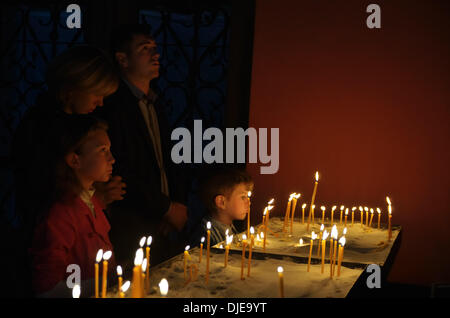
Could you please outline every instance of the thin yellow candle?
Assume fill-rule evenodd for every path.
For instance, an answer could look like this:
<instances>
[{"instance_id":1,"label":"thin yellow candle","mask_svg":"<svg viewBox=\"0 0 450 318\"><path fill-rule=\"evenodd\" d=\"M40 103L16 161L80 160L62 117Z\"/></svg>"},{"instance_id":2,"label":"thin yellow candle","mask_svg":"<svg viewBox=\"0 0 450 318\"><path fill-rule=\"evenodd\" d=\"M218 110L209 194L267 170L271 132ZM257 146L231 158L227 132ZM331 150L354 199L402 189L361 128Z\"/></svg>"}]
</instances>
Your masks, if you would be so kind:
<instances>
[{"instance_id":1,"label":"thin yellow candle","mask_svg":"<svg viewBox=\"0 0 450 318\"><path fill-rule=\"evenodd\" d=\"M378 216L378 224L377 228L380 229L380 222L381 212L380 208L377 208Z\"/></svg>"},{"instance_id":2,"label":"thin yellow candle","mask_svg":"<svg viewBox=\"0 0 450 318\"><path fill-rule=\"evenodd\" d=\"M341 226L342 222L342 218L344 209L344 207L342 204L340 207L340 223L339 223Z\"/></svg>"},{"instance_id":3,"label":"thin yellow candle","mask_svg":"<svg viewBox=\"0 0 450 318\"><path fill-rule=\"evenodd\" d=\"M190 256L188 250L189 252L190 247L188 244L185 248L183 260L184 264L184 279L186 282L187 276L187 264L189 258L190 260Z\"/></svg>"},{"instance_id":4,"label":"thin yellow candle","mask_svg":"<svg viewBox=\"0 0 450 318\"><path fill-rule=\"evenodd\" d=\"M227 267L228 259L228 257L230 245L233 239L233 238L232 234L231 236L226 235L226 241L225 252L225 256L224 267Z\"/></svg>"},{"instance_id":5,"label":"thin yellow candle","mask_svg":"<svg viewBox=\"0 0 450 318\"><path fill-rule=\"evenodd\" d=\"M163 278L158 285L158 288L159 286L161 296L164 298L167 296L169 288L169 285L167 279Z\"/></svg>"},{"instance_id":6,"label":"thin yellow candle","mask_svg":"<svg viewBox=\"0 0 450 318\"><path fill-rule=\"evenodd\" d=\"M320 228L319 239L321 239L323 231L324 231L324 224L322 224ZM319 256L320 252L321 245L319 241L317 249L317 256Z\"/></svg>"},{"instance_id":7,"label":"thin yellow candle","mask_svg":"<svg viewBox=\"0 0 450 318\"><path fill-rule=\"evenodd\" d=\"M244 234L242 238L243 239L242 243L243 245L242 250L241 267L241 280L244 280L244 271L245 255L245 251L247 243L247 236Z\"/></svg>"},{"instance_id":8,"label":"thin yellow candle","mask_svg":"<svg viewBox=\"0 0 450 318\"><path fill-rule=\"evenodd\" d=\"M304 224L304 219L305 209L307 205L306 203L302 205L302 224Z\"/></svg>"},{"instance_id":9,"label":"thin yellow candle","mask_svg":"<svg viewBox=\"0 0 450 318\"><path fill-rule=\"evenodd\" d=\"M119 298L124 298L125 296L125 292L129 289L130 285L130 281L126 281L119 289Z\"/></svg>"},{"instance_id":10,"label":"thin yellow candle","mask_svg":"<svg viewBox=\"0 0 450 318\"><path fill-rule=\"evenodd\" d=\"M356 209L356 207L352 207L352 227L354 224L354 212Z\"/></svg>"},{"instance_id":11,"label":"thin yellow candle","mask_svg":"<svg viewBox=\"0 0 450 318\"><path fill-rule=\"evenodd\" d=\"M149 275L150 269L150 247L152 243L152 236L148 236L147 238L146 249L147 270L146 272L145 285L146 290L149 291L150 289L150 273Z\"/></svg>"},{"instance_id":12,"label":"thin yellow candle","mask_svg":"<svg viewBox=\"0 0 450 318\"><path fill-rule=\"evenodd\" d=\"M211 222L208 221L207 224L207 253L206 270L205 279L205 283L208 284L209 278L209 273L210 255L210 236Z\"/></svg>"},{"instance_id":13,"label":"thin yellow candle","mask_svg":"<svg viewBox=\"0 0 450 318\"><path fill-rule=\"evenodd\" d=\"M310 211L309 213L311 218L311 215L313 215L313 207L315 200L317 189L319 177L319 175L318 171L316 171L315 178L315 183L312 197L310 207ZM312 220L313 222L314 225L314 220ZM309 223L308 226L309 228Z\"/></svg>"},{"instance_id":14,"label":"thin yellow candle","mask_svg":"<svg viewBox=\"0 0 450 318\"><path fill-rule=\"evenodd\" d=\"M249 235L250 227L250 205L249 203L249 210L247 214L247 235ZM252 192L250 191L248 191L248 194L247 194L249 202L250 203L250 199L252 194Z\"/></svg>"},{"instance_id":15,"label":"thin yellow candle","mask_svg":"<svg viewBox=\"0 0 450 318\"><path fill-rule=\"evenodd\" d=\"M390 204L388 207L389 218L388 221L389 221L388 226L388 240L390 241L392 237L391 219L392 217L392 208Z\"/></svg>"},{"instance_id":16,"label":"thin yellow candle","mask_svg":"<svg viewBox=\"0 0 450 318\"><path fill-rule=\"evenodd\" d=\"M322 214L322 225L324 223L325 213L326 207L325 206L321 206Z\"/></svg>"},{"instance_id":17,"label":"thin yellow candle","mask_svg":"<svg viewBox=\"0 0 450 318\"><path fill-rule=\"evenodd\" d=\"M203 237L202 236L200 245L199 258L199 263L201 263L202 258L203 244L205 240L205 237Z\"/></svg>"},{"instance_id":18,"label":"thin yellow candle","mask_svg":"<svg viewBox=\"0 0 450 318\"><path fill-rule=\"evenodd\" d=\"M336 211L337 206L333 206L332 208L331 215L331 224L333 224L334 214L335 209Z\"/></svg>"},{"instance_id":19,"label":"thin yellow candle","mask_svg":"<svg viewBox=\"0 0 450 318\"><path fill-rule=\"evenodd\" d=\"M314 231L312 231L310 244L310 248L308 261L307 272L311 271L310 270L310 266L312 253L313 246L313 242L317 237L317 236Z\"/></svg>"},{"instance_id":20,"label":"thin yellow candle","mask_svg":"<svg viewBox=\"0 0 450 318\"><path fill-rule=\"evenodd\" d=\"M96 256L95 271L95 298L99 298L99 263L103 257L103 250L101 249L99 249Z\"/></svg>"},{"instance_id":21,"label":"thin yellow candle","mask_svg":"<svg viewBox=\"0 0 450 318\"><path fill-rule=\"evenodd\" d=\"M248 267L247 276L250 277L251 262L252 256L252 250L254 243L254 229L252 226L250 229L250 239L249 250Z\"/></svg>"},{"instance_id":22,"label":"thin yellow candle","mask_svg":"<svg viewBox=\"0 0 450 318\"><path fill-rule=\"evenodd\" d=\"M334 277L333 276L333 258L335 254L335 250L336 248L337 247L333 246L333 242L336 242L338 235L338 233L336 225L335 224L332 228L331 234L330 247L330 278Z\"/></svg>"},{"instance_id":23,"label":"thin yellow candle","mask_svg":"<svg viewBox=\"0 0 450 318\"><path fill-rule=\"evenodd\" d=\"M279 266L277 269L279 278L279 283L280 297L283 298L284 298L284 291L283 274L283 267Z\"/></svg>"},{"instance_id":24,"label":"thin yellow candle","mask_svg":"<svg viewBox=\"0 0 450 318\"><path fill-rule=\"evenodd\" d=\"M108 261L112 255L112 251L108 251L103 254L103 268L102 287L102 298L106 298L107 280L108 265Z\"/></svg>"},{"instance_id":25,"label":"thin yellow candle","mask_svg":"<svg viewBox=\"0 0 450 318\"><path fill-rule=\"evenodd\" d=\"M146 293L145 284L145 280L147 268L147 260L148 259L144 258L141 267L141 297L144 297Z\"/></svg>"},{"instance_id":26,"label":"thin yellow candle","mask_svg":"<svg viewBox=\"0 0 450 318\"><path fill-rule=\"evenodd\" d=\"M298 198L300 198L301 194L295 194L293 197L293 203L291 215L290 224L290 234L292 234L293 228L293 223L295 212L296 207Z\"/></svg>"},{"instance_id":27,"label":"thin yellow candle","mask_svg":"<svg viewBox=\"0 0 450 318\"><path fill-rule=\"evenodd\" d=\"M288 223L289 213L290 215L291 206L293 198L293 194L294 193L290 194L286 209L284 221L283 228L283 232L286 232L286 228Z\"/></svg>"},{"instance_id":28,"label":"thin yellow candle","mask_svg":"<svg viewBox=\"0 0 450 318\"><path fill-rule=\"evenodd\" d=\"M363 226L363 218L364 220L363 207L361 206L359 206L360 213L361 227Z\"/></svg>"},{"instance_id":29,"label":"thin yellow candle","mask_svg":"<svg viewBox=\"0 0 450 318\"><path fill-rule=\"evenodd\" d=\"M366 212L366 217L365 215L366 219L366 227L368 227L368 215L369 211L368 207L364 207L364 211Z\"/></svg>"},{"instance_id":30,"label":"thin yellow candle","mask_svg":"<svg viewBox=\"0 0 450 318\"><path fill-rule=\"evenodd\" d=\"M122 284L122 279L123 281L122 275L123 273L122 268L119 264L119 266L117 266L118 283L118 285L119 297L120 295Z\"/></svg>"},{"instance_id":31,"label":"thin yellow candle","mask_svg":"<svg viewBox=\"0 0 450 318\"><path fill-rule=\"evenodd\" d=\"M341 263L343 259L344 247L346 240L344 235L339 241L339 248L338 265L337 276L339 277L340 275Z\"/></svg>"},{"instance_id":32,"label":"thin yellow candle","mask_svg":"<svg viewBox=\"0 0 450 318\"><path fill-rule=\"evenodd\" d=\"M344 226L347 226L347 220L348 212L348 208L346 208L345 213L345 219Z\"/></svg>"},{"instance_id":33,"label":"thin yellow candle","mask_svg":"<svg viewBox=\"0 0 450 318\"><path fill-rule=\"evenodd\" d=\"M268 226L268 224L270 216L270 211L274 206L272 204L274 201L274 199L271 199L268 203L267 209L266 220L265 218L266 226Z\"/></svg>"},{"instance_id":34,"label":"thin yellow candle","mask_svg":"<svg viewBox=\"0 0 450 318\"><path fill-rule=\"evenodd\" d=\"M315 219L314 212L315 206L313 203L312 208L312 222L313 226L315 223Z\"/></svg>"},{"instance_id":35,"label":"thin yellow candle","mask_svg":"<svg viewBox=\"0 0 450 318\"><path fill-rule=\"evenodd\" d=\"M133 275L132 282L132 288L131 297L134 298L140 298L141 296L141 267L143 260L143 249L139 248L136 253L134 261Z\"/></svg>"},{"instance_id":36,"label":"thin yellow candle","mask_svg":"<svg viewBox=\"0 0 450 318\"><path fill-rule=\"evenodd\" d=\"M371 218L370 217L369 227L371 227L372 222L374 214L374 212L373 208L370 208Z\"/></svg>"},{"instance_id":37,"label":"thin yellow candle","mask_svg":"<svg viewBox=\"0 0 450 318\"><path fill-rule=\"evenodd\" d=\"M328 231L325 230L323 233L322 238L322 254L321 271L322 275L324 272L324 261L325 255L326 243L326 239L327 239L329 235Z\"/></svg>"}]
</instances>

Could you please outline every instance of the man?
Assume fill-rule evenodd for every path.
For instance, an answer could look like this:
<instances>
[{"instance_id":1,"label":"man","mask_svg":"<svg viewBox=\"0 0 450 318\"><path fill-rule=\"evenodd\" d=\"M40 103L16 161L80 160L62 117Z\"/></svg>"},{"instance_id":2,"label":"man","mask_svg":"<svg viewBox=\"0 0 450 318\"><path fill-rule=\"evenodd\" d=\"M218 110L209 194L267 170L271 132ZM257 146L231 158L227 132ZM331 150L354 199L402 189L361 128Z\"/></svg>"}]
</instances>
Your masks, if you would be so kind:
<instances>
[{"instance_id":1,"label":"man","mask_svg":"<svg viewBox=\"0 0 450 318\"><path fill-rule=\"evenodd\" d=\"M119 28L114 34L112 51L121 75L121 80L118 90L105 101L105 106L96 113L108 122L113 155L116 159L115 171L122 177L127 186L127 192L123 201L112 203L110 212L111 238L118 263L132 262L141 236L153 235L153 242L151 248L151 264L155 265L173 255L177 246L167 235L175 230L181 232L187 220L187 216L185 184L170 157L170 137L169 126L164 114L163 102L150 87L150 81L159 76L159 56L156 44L143 25L127 25Z\"/></svg>"}]
</instances>

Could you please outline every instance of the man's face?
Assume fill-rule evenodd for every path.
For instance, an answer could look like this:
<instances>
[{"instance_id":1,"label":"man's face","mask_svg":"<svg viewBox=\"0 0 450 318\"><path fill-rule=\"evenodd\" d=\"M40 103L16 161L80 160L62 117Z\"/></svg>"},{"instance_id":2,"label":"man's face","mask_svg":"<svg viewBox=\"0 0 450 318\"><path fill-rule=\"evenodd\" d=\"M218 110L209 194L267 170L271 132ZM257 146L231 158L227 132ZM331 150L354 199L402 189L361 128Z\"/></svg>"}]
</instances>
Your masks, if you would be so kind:
<instances>
[{"instance_id":1,"label":"man's face","mask_svg":"<svg viewBox=\"0 0 450 318\"><path fill-rule=\"evenodd\" d=\"M131 76L151 80L159 76L159 69L160 65L158 60L160 56L157 50L156 42L148 36L141 34L137 35L134 35L129 47L129 52L125 53L117 52L116 57L123 71Z\"/></svg>"}]
</instances>

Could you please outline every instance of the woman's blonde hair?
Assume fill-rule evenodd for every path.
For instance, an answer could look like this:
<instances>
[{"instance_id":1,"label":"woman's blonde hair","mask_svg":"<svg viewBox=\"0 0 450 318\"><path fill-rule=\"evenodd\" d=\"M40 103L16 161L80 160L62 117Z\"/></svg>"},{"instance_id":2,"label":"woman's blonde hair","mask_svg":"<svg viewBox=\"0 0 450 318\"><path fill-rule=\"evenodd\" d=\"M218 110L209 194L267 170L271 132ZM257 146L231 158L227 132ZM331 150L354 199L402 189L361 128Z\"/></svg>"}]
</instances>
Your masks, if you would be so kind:
<instances>
[{"instance_id":1,"label":"woman's blonde hair","mask_svg":"<svg viewBox=\"0 0 450 318\"><path fill-rule=\"evenodd\" d=\"M54 59L49 65L47 69L46 80L49 91L58 101L62 102L63 95L68 92L74 90L79 90L94 94L98 96L106 96L111 94L117 90L119 82L117 70L105 53L97 48L90 46L84 45L71 48L65 51Z\"/></svg>"}]
</instances>

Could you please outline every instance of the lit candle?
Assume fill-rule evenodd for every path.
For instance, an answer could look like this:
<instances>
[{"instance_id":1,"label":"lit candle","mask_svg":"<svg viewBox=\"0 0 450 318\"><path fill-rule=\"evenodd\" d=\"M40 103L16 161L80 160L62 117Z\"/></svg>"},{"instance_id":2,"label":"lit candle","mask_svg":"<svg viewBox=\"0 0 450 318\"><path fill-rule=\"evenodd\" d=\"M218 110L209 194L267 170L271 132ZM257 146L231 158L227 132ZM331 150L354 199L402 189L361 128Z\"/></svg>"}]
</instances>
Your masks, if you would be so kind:
<instances>
[{"instance_id":1,"label":"lit candle","mask_svg":"<svg viewBox=\"0 0 450 318\"><path fill-rule=\"evenodd\" d=\"M392 237L391 219L392 217L392 208L390 204L388 207L389 218L388 221L389 221L388 226L388 240L390 241Z\"/></svg>"},{"instance_id":2,"label":"lit candle","mask_svg":"<svg viewBox=\"0 0 450 318\"><path fill-rule=\"evenodd\" d=\"M184 279L186 282L187 276L187 262L189 258L190 260L190 256L188 251L190 248L190 247L188 244L185 248L183 260L184 262Z\"/></svg>"},{"instance_id":3,"label":"lit candle","mask_svg":"<svg viewBox=\"0 0 450 318\"><path fill-rule=\"evenodd\" d=\"M270 211L273 207L274 198L272 198L268 203L267 209L268 209L266 217L266 223L268 226L268 222L270 217Z\"/></svg>"},{"instance_id":4,"label":"lit candle","mask_svg":"<svg viewBox=\"0 0 450 318\"><path fill-rule=\"evenodd\" d=\"M346 241L345 236L344 236L340 238L339 243L339 248L338 265L337 275L339 278L340 274L341 264L343 257L344 250L344 246Z\"/></svg>"},{"instance_id":5,"label":"lit candle","mask_svg":"<svg viewBox=\"0 0 450 318\"><path fill-rule=\"evenodd\" d=\"M323 233L322 240L322 258L321 269L321 273L324 273L324 261L325 255L326 243L326 239L327 239L329 235L328 231L325 230Z\"/></svg>"},{"instance_id":6,"label":"lit candle","mask_svg":"<svg viewBox=\"0 0 450 318\"><path fill-rule=\"evenodd\" d=\"M242 252L241 267L241 280L245 280L244 275L245 252L247 241L247 237L245 234L242 236L243 242Z\"/></svg>"},{"instance_id":7,"label":"lit candle","mask_svg":"<svg viewBox=\"0 0 450 318\"><path fill-rule=\"evenodd\" d=\"M141 297L145 297L144 296L146 293L145 285L145 281L147 266L147 260L148 259L144 258L141 267Z\"/></svg>"},{"instance_id":8,"label":"lit candle","mask_svg":"<svg viewBox=\"0 0 450 318\"><path fill-rule=\"evenodd\" d=\"M254 229L252 226L250 229L250 240L249 251L248 268L247 276L249 277L250 275L251 262L252 256L252 250L254 242Z\"/></svg>"},{"instance_id":9,"label":"lit candle","mask_svg":"<svg viewBox=\"0 0 450 318\"><path fill-rule=\"evenodd\" d=\"M158 285L159 287L161 296L165 298L166 297L168 293L169 287L168 281L164 278L163 278Z\"/></svg>"},{"instance_id":10,"label":"lit candle","mask_svg":"<svg viewBox=\"0 0 450 318\"><path fill-rule=\"evenodd\" d=\"M283 298L284 298L284 292L283 275L283 267L279 266L277 269L279 278L279 283L280 297Z\"/></svg>"},{"instance_id":11,"label":"lit candle","mask_svg":"<svg viewBox=\"0 0 450 318\"><path fill-rule=\"evenodd\" d=\"M333 263L335 252L336 247L333 246L333 242L334 242L337 240L338 234L337 228L335 224L332 228L331 234L330 247L330 278L334 277L333 276Z\"/></svg>"},{"instance_id":12,"label":"lit candle","mask_svg":"<svg viewBox=\"0 0 450 318\"><path fill-rule=\"evenodd\" d=\"M130 285L130 281L126 281L121 287L119 290L120 291L119 294L119 298L124 298L125 296L125 292L129 289Z\"/></svg>"},{"instance_id":13,"label":"lit candle","mask_svg":"<svg viewBox=\"0 0 450 318\"><path fill-rule=\"evenodd\" d=\"M315 220L314 213L315 206L313 203L312 208L312 224L314 225L315 224Z\"/></svg>"},{"instance_id":14,"label":"lit candle","mask_svg":"<svg viewBox=\"0 0 450 318\"><path fill-rule=\"evenodd\" d=\"M347 220L348 212L348 208L346 208L345 211L345 219L344 226L347 226Z\"/></svg>"},{"instance_id":15,"label":"lit candle","mask_svg":"<svg viewBox=\"0 0 450 318\"><path fill-rule=\"evenodd\" d=\"M80 285L77 284L76 283L72 289L72 298L79 298L81 293Z\"/></svg>"},{"instance_id":16,"label":"lit candle","mask_svg":"<svg viewBox=\"0 0 450 318\"><path fill-rule=\"evenodd\" d=\"M363 225L363 218L364 220L363 207L361 206L359 206L360 213L361 217L360 215L361 224L361 228Z\"/></svg>"},{"instance_id":17,"label":"lit candle","mask_svg":"<svg viewBox=\"0 0 450 318\"><path fill-rule=\"evenodd\" d=\"M342 222L342 218L344 209L344 207L342 204L340 207L340 223L339 223L341 226Z\"/></svg>"},{"instance_id":18,"label":"lit candle","mask_svg":"<svg viewBox=\"0 0 450 318\"><path fill-rule=\"evenodd\" d=\"M373 208L370 208L371 218L370 219L369 226L370 228L372 223L374 212Z\"/></svg>"},{"instance_id":19,"label":"lit candle","mask_svg":"<svg viewBox=\"0 0 450 318\"><path fill-rule=\"evenodd\" d=\"M320 228L319 239L323 236L322 235L324 228L324 224L322 224ZM321 245L319 241L317 249L317 256L319 256Z\"/></svg>"},{"instance_id":20,"label":"lit candle","mask_svg":"<svg viewBox=\"0 0 450 318\"><path fill-rule=\"evenodd\" d=\"M378 216L378 224L377 228L380 229L380 222L381 212L380 208L377 208Z\"/></svg>"},{"instance_id":21,"label":"lit candle","mask_svg":"<svg viewBox=\"0 0 450 318\"><path fill-rule=\"evenodd\" d=\"M334 214L335 209L336 211L337 206L333 206L332 208L331 215L331 224L333 224Z\"/></svg>"},{"instance_id":22,"label":"lit candle","mask_svg":"<svg viewBox=\"0 0 450 318\"><path fill-rule=\"evenodd\" d=\"M310 249L308 261L307 272L311 271L310 270L311 254L312 256L313 243L314 239L318 237L317 236L313 230L311 236Z\"/></svg>"},{"instance_id":23,"label":"lit candle","mask_svg":"<svg viewBox=\"0 0 450 318\"><path fill-rule=\"evenodd\" d=\"M352 207L352 227L354 224L354 212L356 209L356 207Z\"/></svg>"},{"instance_id":24,"label":"lit candle","mask_svg":"<svg viewBox=\"0 0 450 318\"><path fill-rule=\"evenodd\" d=\"M325 213L326 207L325 206L321 206L322 214L322 225L324 223Z\"/></svg>"},{"instance_id":25,"label":"lit candle","mask_svg":"<svg viewBox=\"0 0 450 318\"><path fill-rule=\"evenodd\" d=\"M145 236L141 238L139 242L139 245L142 249L143 247L144 246L147 239Z\"/></svg>"},{"instance_id":26,"label":"lit candle","mask_svg":"<svg viewBox=\"0 0 450 318\"><path fill-rule=\"evenodd\" d=\"M103 268L102 287L102 298L106 298L107 280L108 262L108 261L112 255L112 251L108 251L103 254Z\"/></svg>"},{"instance_id":27,"label":"lit candle","mask_svg":"<svg viewBox=\"0 0 450 318\"><path fill-rule=\"evenodd\" d=\"M205 237L202 237L201 240L200 246L199 259L199 263L201 263L202 258L203 244L205 240Z\"/></svg>"},{"instance_id":28,"label":"lit candle","mask_svg":"<svg viewBox=\"0 0 450 318\"><path fill-rule=\"evenodd\" d=\"M150 268L150 247L152 243L152 236L148 236L147 238L146 247L146 253L147 267L145 283L145 287L147 291L147 293L150 289L150 280L149 276Z\"/></svg>"},{"instance_id":29,"label":"lit candle","mask_svg":"<svg viewBox=\"0 0 450 318\"><path fill-rule=\"evenodd\" d=\"M95 298L98 298L99 296L99 263L101 260L103 256L103 250L101 249L99 249L96 256L95 271Z\"/></svg>"},{"instance_id":30,"label":"lit candle","mask_svg":"<svg viewBox=\"0 0 450 318\"><path fill-rule=\"evenodd\" d=\"M118 287L119 295L120 297L120 292L122 285L122 277L123 271L122 273L122 268L120 265L118 266L117 267L118 283Z\"/></svg>"},{"instance_id":31,"label":"lit candle","mask_svg":"<svg viewBox=\"0 0 450 318\"><path fill-rule=\"evenodd\" d=\"M208 221L207 224L207 255L206 270L205 279L205 283L208 284L209 278L209 272L210 254L210 236L211 222Z\"/></svg>"},{"instance_id":32,"label":"lit candle","mask_svg":"<svg viewBox=\"0 0 450 318\"><path fill-rule=\"evenodd\" d=\"M304 224L304 219L305 209L307 205L306 204L306 203L302 205L302 224Z\"/></svg>"},{"instance_id":33,"label":"lit candle","mask_svg":"<svg viewBox=\"0 0 450 318\"><path fill-rule=\"evenodd\" d=\"M315 177L315 183L312 198L310 206L310 210L309 215L310 213L309 219L313 214L313 207L317 190L318 182L319 178L319 174L317 170L316 172ZM312 220L313 222L314 224L314 220ZM309 228L309 223L308 226Z\"/></svg>"},{"instance_id":34,"label":"lit candle","mask_svg":"<svg viewBox=\"0 0 450 318\"><path fill-rule=\"evenodd\" d=\"M295 212L296 207L298 198L300 198L301 194L295 194L293 197L293 204L291 217L290 224L290 234L292 234L293 228L293 223Z\"/></svg>"},{"instance_id":35,"label":"lit candle","mask_svg":"<svg viewBox=\"0 0 450 318\"><path fill-rule=\"evenodd\" d=\"M283 232L286 232L286 229L288 221L289 215L291 208L291 202L293 199L293 197L294 193L291 193L289 197L289 198L286 209L285 215L283 228Z\"/></svg>"},{"instance_id":36,"label":"lit candle","mask_svg":"<svg viewBox=\"0 0 450 318\"><path fill-rule=\"evenodd\" d=\"M141 267L143 260L143 249L139 248L136 253L134 261L133 275L132 284L132 290L131 297L134 298L140 298L141 296Z\"/></svg>"},{"instance_id":37,"label":"lit candle","mask_svg":"<svg viewBox=\"0 0 450 318\"><path fill-rule=\"evenodd\" d=\"M250 227L250 200L252 193L251 191L248 191L247 196L248 194L249 206L249 210L247 216L247 235L249 235Z\"/></svg>"},{"instance_id":38,"label":"lit candle","mask_svg":"<svg viewBox=\"0 0 450 318\"><path fill-rule=\"evenodd\" d=\"M227 267L228 259L228 257L230 245L233 239L233 238L232 234L231 236L226 235L226 239L225 256L225 260L224 267Z\"/></svg>"},{"instance_id":39,"label":"lit candle","mask_svg":"<svg viewBox=\"0 0 450 318\"><path fill-rule=\"evenodd\" d=\"M264 209L263 218L264 222L263 223L263 233L262 231L261 235L263 239L263 250L265 253L266 241L267 229L267 225L265 221L267 212L267 206L265 210Z\"/></svg>"},{"instance_id":40,"label":"lit candle","mask_svg":"<svg viewBox=\"0 0 450 318\"><path fill-rule=\"evenodd\" d=\"M366 212L366 217L365 215L366 219L366 227L368 227L368 215L369 211L368 207L364 207L364 211Z\"/></svg>"}]
</instances>

